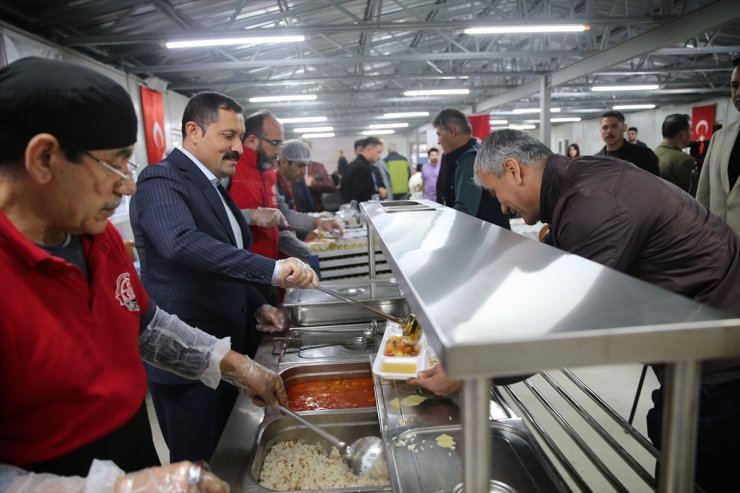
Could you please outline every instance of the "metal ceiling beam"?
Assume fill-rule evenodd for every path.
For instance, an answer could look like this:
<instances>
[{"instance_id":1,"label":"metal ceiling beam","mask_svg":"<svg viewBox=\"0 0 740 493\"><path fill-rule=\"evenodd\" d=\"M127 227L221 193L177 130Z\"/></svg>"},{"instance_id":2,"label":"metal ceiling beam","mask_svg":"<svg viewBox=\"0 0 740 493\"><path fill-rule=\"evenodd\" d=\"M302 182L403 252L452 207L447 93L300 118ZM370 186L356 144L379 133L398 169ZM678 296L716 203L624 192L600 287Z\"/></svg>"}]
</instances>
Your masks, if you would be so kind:
<instances>
[{"instance_id":1,"label":"metal ceiling beam","mask_svg":"<svg viewBox=\"0 0 740 493\"><path fill-rule=\"evenodd\" d=\"M737 0L722 0L692 11L683 16L628 40L609 49L572 64L551 74L551 87L556 87L567 82L616 65L630 59L653 52L656 47L662 47L685 40L699 33L706 32L724 24L732 22L740 17L740 9L737 9ZM476 111L483 111L530 96L539 90L539 79L525 83L516 89L479 103L476 107Z\"/></svg>"},{"instance_id":2,"label":"metal ceiling beam","mask_svg":"<svg viewBox=\"0 0 740 493\"><path fill-rule=\"evenodd\" d=\"M522 57L557 58L580 57L582 53L576 50L508 50L499 52L481 53L432 53L401 55L368 56L346 57L320 57L288 59L270 59L227 62L213 62L165 65L139 66L132 67L128 72L135 73L142 73L159 74L183 72L196 72L239 69L252 67L281 66L335 64L333 65L382 63L397 62L415 62L461 60L487 60L495 58L517 58Z\"/></svg>"},{"instance_id":3,"label":"metal ceiling beam","mask_svg":"<svg viewBox=\"0 0 740 493\"><path fill-rule=\"evenodd\" d=\"M492 25L501 26L523 25L562 24L566 21L594 25L653 24L673 19L675 17L645 16L633 17L616 16L612 17L569 17L540 19L536 18L504 19L465 21L399 22L374 22L369 20L356 24L336 24L303 26L290 28L286 27L244 29L227 31L203 31L188 35L178 31L153 35L124 34L120 35L76 36L59 41L65 46L118 45L145 43L162 44L166 41L175 41L187 39L208 39L229 38L257 34L262 36L340 33L407 31L431 31L438 30L461 31L467 28Z\"/></svg>"}]
</instances>

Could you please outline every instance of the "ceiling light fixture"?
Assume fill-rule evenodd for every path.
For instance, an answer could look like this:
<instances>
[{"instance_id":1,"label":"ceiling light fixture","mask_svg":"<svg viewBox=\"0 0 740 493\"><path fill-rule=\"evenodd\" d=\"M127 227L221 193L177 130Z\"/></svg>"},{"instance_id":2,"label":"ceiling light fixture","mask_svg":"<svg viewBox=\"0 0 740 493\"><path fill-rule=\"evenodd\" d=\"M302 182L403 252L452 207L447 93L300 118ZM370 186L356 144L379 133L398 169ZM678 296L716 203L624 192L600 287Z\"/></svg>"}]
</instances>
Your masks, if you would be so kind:
<instances>
[{"instance_id":1,"label":"ceiling light fixture","mask_svg":"<svg viewBox=\"0 0 740 493\"><path fill-rule=\"evenodd\" d=\"M385 130L367 130L362 132L362 135L371 136L378 135L382 135L393 134L396 132L395 131L391 129L387 129Z\"/></svg>"},{"instance_id":2,"label":"ceiling light fixture","mask_svg":"<svg viewBox=\"0 0 740 493\"><path fill-rule=\"evenodd\" d=\"M325 126L323 127L307 127L293 128L293 132L297 133L326 132L331 132L335 129L331 126Z\"/></svg>"},{"instance_id":3,"label":"ceiling light fixture","mask_svg":"<svg viewBox=\"0 0 740 493\"><path fill-rule=\"evenodd\" d=\"M301 35L291 35L289 36L249 36L230 38L221 38L193 40L171 41L166 42L166 47L171 49L180 48L205 47L231 45L250 44L280 43L287 42L301 42L305 41L305 37Z\"/></svg>"},{"instance_id":4,"label":"ceiling light fixture","mask_svg":"<svg viewBox=\"0 0 740 493\"><path fill-rule=\"evenodd\" d=\"M317 99L317 95L284 95L280 96L274 96L252 97L247 100L251 103L280 102L285 101L313 101Z\"/></svg>"},{"instance_id":5,"label":"ceiling light fixture","mask_svg":"<svg viewBox=\"0 0 740 493\"><path fill-rule=\"evenodd\" d=\"M409 112L387 113L383 114L380 118L388 119L397 118L401 118L424 117L428 117L430 112L424 111L421 112Z\"/></svg>"},{"instance_id":6,"label":"ceiling light fixture","mask_svg":"<svg viewBox=\"0 0 740 493\"><path fill-rule=\"evenodd\" d=\"M582 118L578 117L556 117L550 119L550 122L555 123L576 122L580 122Z\"/></svg>"},{"instance_id":7,"label":"ceiling light fixture","mask_svg":"<svg viewBox=\"0 0 740 493\"><path fill-rule=\"evenodd\" d=\"M653 109L657 106L654 104L628 104L624 105L616 105L611 108L617 110L625 110L648 109Z\"/></svg>"},{"instance_id":8,"label":"ceiling light fixture","mask_svg":"<svg viewBox=\"0 0 740 493\"><path fill-rule=\"evenodd\" d=\"M388 123L386 124L372 124L368 125L369 130L370 129L379 129L400 128L405 128L409 126L409 124L407 123Z\"/></svg>"},{"instance_id":9,"label":"ceiling light fixture","mask_svg":"<svg viewBox=\"0 0 740 493\"><path fill-rule=\"evenodd\" d=\"M328 138L333 137L336 135L332 132L328 132L324 133L306 133L301 136L301 137L305 139L316 138Z\"/></svg>"},{"instance_id":10,"label":"ceiling light fixture","mask_svg":"<svg viewBox=\"0 0 740 493\"><path fill-rule=\"evenodd\" d=\"M597 92L604 92L627 91L644 91L655 90L659 88L659 84L644 84L640 85L625 85L603 86L592 86L590 91Z\"/></svg>"},{"instance_id":11,"label":"ceiling light fixture","mask_svg":"<svg viewBox=\"0 0 740 493\"><path fill-rule=\"evenodd\" d=\"M515 114L527 114L540 113L542 109L538 108L518 108L511 111ZM561 108L550 108L550 112L553 113L557 113L561 111Z\"/></svg>"},{"instance_id":12,"label":"ceiling light fixture","mask_svg":"<svg viewBox=\"0 0 740 493\"><path fill-rule=\"evenodd\" d=\"M590 26L583 24L554 24L552 25L541 25L497 26L480 27L468 28L464 30L464 34L505 34L528 33L544 33L567 32L582 32L590 29Z\"/></svg>"},{"instance_id":13,"label":"ceiling light fixture","mask_svg":"<svg viewBox=\"0 0 740 493\"><path fill-rule=\"evenodd\" d=\"M402 95L411 97L420 96L431 96L454 95L466 95L470 93L470 89L430 89L428 90L413 90L405 91Z\"/></svg>"},{"instance_id":14,"label":"ceiling light fixture","mask_svg":"<svg viewBox=\"0 0 740 493\"><path fill-rule=\"evenodd\" d=\"M510 129L525 130L531 130L536 128L536 125L530 124L511 124L507 127Z\"/></svg>"},{"instance_id":15,"label":"ceiling light fixture","mask_svg":"<svg viewBox=\"0 0 740 493\"><path fill-rule=\"evenodd\" d=\"M489 120L489 125L504 125L508 124L508 120L499 119L495 120L491 119L493 120Z\"/></svg>"},{"instance_id":16,"label":"ceiling light fixture","mask_svg":"<svg viewBox=\"0 0 740 493\"><path fill-rule=\"evenodd\" d=\"M323 122L327 121L327 116L318 116L316 117L304 117L282 118L278 118L278 120L281 124L294 123L310 123Z\"/></svg>"}]
</instances>

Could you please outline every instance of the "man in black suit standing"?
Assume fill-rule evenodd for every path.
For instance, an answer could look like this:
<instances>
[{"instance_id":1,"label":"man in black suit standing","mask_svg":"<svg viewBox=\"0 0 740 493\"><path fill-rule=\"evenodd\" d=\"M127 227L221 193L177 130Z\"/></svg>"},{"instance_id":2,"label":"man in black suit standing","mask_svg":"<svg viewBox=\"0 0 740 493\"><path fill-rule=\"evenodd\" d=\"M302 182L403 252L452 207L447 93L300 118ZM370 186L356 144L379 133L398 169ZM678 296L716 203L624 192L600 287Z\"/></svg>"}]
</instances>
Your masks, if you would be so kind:
<instances>
[{"instance_id":1,"label":"man in black suit standing","mask_svg":"<svg viewBox=\"0 0 740 493\"><path fill-rule=\"evenodd\" d=\"M141 262L143 284L161 307L185 321L219 338L230 338L232 347L242 353L246 352L247 329L249 317L272 317L276 314L254 288L253 283L286 287L318 286L317 276L309 266L295 258L275 261L249 252L252 237L242 214L220 184L220 180L233 175L241 153L245 129L242 107L234 100L218 93L204 92L196 95L187 103L182 120L183 146L172 151L161 163L145 168L138 181L138 194L132 199L130 214ZM166 443L170 450L170 460L208 460L212 455L238 394L233 387L222 384L215 390L159 369L147 367L149 386ZM275 322L265 319L262 323Z\"/></svg>"}]
</instances>

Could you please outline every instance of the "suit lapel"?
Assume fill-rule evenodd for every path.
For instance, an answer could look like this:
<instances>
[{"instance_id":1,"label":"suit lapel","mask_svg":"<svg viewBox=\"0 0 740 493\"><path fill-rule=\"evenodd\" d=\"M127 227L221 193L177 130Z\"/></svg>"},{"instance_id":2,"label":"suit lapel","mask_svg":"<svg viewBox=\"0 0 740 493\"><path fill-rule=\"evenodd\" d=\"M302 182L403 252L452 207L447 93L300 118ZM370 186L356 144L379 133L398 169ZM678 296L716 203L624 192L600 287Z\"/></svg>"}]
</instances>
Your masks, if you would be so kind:
<instances>
[{"instance_id":1,"label":"suit lapel","mask_svg":"<svg viewBox=\"0 0 740 493\"><path fill-rule=\"evenodd\" d=\"M234 237L231 225L218 192L217 190L198 167L184 154L175 148L170 155L172 162L183 172L185 177L193 183L201 192L224 229L233 245L237 245ZM240 213L237 217L237 222L239 219Z\"/></svg>"}]
</instances>

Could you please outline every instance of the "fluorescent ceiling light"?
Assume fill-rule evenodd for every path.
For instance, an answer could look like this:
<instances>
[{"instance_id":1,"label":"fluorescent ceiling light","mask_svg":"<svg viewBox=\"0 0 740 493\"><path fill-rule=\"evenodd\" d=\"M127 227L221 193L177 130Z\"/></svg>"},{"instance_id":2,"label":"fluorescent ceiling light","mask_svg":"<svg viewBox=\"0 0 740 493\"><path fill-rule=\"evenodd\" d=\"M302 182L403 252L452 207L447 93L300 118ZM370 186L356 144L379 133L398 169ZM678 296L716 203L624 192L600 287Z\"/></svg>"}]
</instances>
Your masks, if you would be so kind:
<instances>
[{"instance_id":1,"label":"fluorescent ceiling light","mask_svg":"<svg viewBox=\"0 0 740 493\"><path fill-rule=\"evenodd\" d=\"M382 114L381 118L391 119L394 118L402 118L421 117L425 117L429 116L429 112L425 111L421 112L408 112L388 113Z\"/></svg>"},{"instance_id":2,"label":"fluorescent ceiling light","mask_svg":"<svg viewBox=\"0 0 740 493\"><path fill-rule=\"evenodd\" d=\"M602 113L604 112L604 108L572 108L568 110L568 112L573 113Z\"/></svg>"},{"instance_id":3,"label":"fluorescent ceiling light","mask_svg":"<svg viewBox=\"0 0 740 493\"><path fill-rule=\"evenodd\" d=\"M249 36L230 38L202 39L198 40L166 41L166 48L178 48L205 47L229 45L252 44L291 42L301 42L305 41L305 37L301 35L293 35L289 36Z\"/></svg>"},{"instance_id":4,"label":"fluorescent ceiling light","mask_svg":"<svg viewBox=\"0 0 740 493\"><path fill-rule=\"evenodd\" d=\"M386 124L372 124L368 125L369 130L370 129L378 129L399 128L405 128L409 126L409 124L407 123L388 123Z\"/></svg>"},{"instance_id":5,"label":"fluorescent ceiling light","mask_svg":"<svg viewBox=\"0 0 740 493\"><path fill-rule=\"evenodd\" d=\"M554 123L575 122L580 122L582 118L578 117L556 117L550 119L550 122Z\"/></svg>"},{"instance_id":6,"label":"fluorescent ceiling light","mask_svg":"<svg viewBox=\"0 0 740 493\"><path fill-rule=\"evenodd\" d=\"M508 124L508 121L506 120L501 119L493 120L493 119L489 121L490 126L491 125L504 125Z\"/></svg>"},{"instance_id":7,"label":"fluorescent ceiling light","mask_svg":"<svg viewBox=\"0 0 740 493\"><path fill-rule=\"evenodd\" d=\"M331 126L325 126L323 127L305 127L295 128L294 127L293 132L297 133L316 132L331 132L335 129Z\"/></svg>"},{"instance_id":8,"label":"fluorescent ceiling light","mask_svg":"<svg viewBox=\"0 0 740 493\"><path fill-rule=\"evenodd\" d=\"M501 130L509 128L508 126L492 126L491 129L491 131Z\"/></svg>"},{"instance_id":9,"label":"fluorescent ceiling light","mask_svg":"<svg viewBox=\"0 0 740 493\"><path fill-rule=\"evenodd\" d=\"M283 118L278 118L278 121L283 124L292 123L310 123L323 122L327 121L327 116L318 116L316 117L305 117Z\"/></svg>"},{"instance_id":10,"label":"fluorescent ceiling light","mask_svg":"<svg viewBox=\"0 0 740 493\"><path fill-rule=\"evenodd\" d=\"M510 124L507 128L513 129L524 130L528 130L535 129L537 125L529 124Z\"/></svg>"},{"instance_id":11,"label":"fluorescent ceiling light","mask_svg":"<svg viewBox=\"0 0 740 493\"><path fill-rule=\"evenodd\" d=\"M590 26L582 24L566 24L558 25L554 24L552 25L531 25L509 26L495 26L468 28L463 31L467 34L503 34L526 33L541 33L564 32L582 32L590 29Z\"/></svg>"},{"instance_id":12,"label":"fluorescent ceiling light","mask_svg":"<svg viewBox=\"0 0 740 493\"><path fill-rule=\"evenodd\" d=\"M540 113L542 109L538 108L518 108L513 110L514 115L515 114L523 114ZM561 111L561 108L550 108L550 112L553 113L557 113Z\"/></svg>"},{"instance_id":13,"label":"fluorescent ceiling light","mask_svg":"<svg viewBox=\"0 0 740 493\"><path fill-rule=\"evenodd\" d=\"M332 132L328 132L324 133L306 133L302 135L302 138L306 139L315 138L326 138L333 137L336 135Z\"/></svg>"},{"instance_id":14,"label":"fluorescent ceiling light","mask_svg":"<svg viewBox=\"0 0 740 493\"><path fill-rule=\"evenodd\" d=\"M466 95L470 93L470 89L431 89L429 90L410 90L403 93L404 96L426 96L449 95Z\"/></svg>"},{"instance_id":15,"label":"fluorescent ceiling light","mask_svg":"<svg viewBox=\"0 0 740 493\"><path fill-rule=\"evenodd\" d=\"M590 91L599 92L629 91L640 91L655 90L659 88L659 84L643 84L641 85L625 85L603 86L592 86Z\"/></svg>"},{"instance_id":16,"label":"fluorescent ceiling light","mask_svg":"<svg viewBox=\"0 0 740 493\"><path fill-rule=\"evenodd\" d=\"M362 135L366 135L370 136L375 135L382 135L393 134L396 132L395 131L391 129L386 129L388 130L367 130L362 132Z\"/></svg>"},{"instance_id":17,"label":"fluorescent ceiling light","mask_svg":"<svg viewBox=\"0 0 740 493\"><path fill-rule=\"evenodd\" d=\"M317 99L317 95L283 95L281 96L250 97L248 101L251 103L277 102L284 101L313 101Z\"/></svg>"},{"instance_id":18,"label":"fluorescent ceiling light","mask_svg":"<svg viewBox=\"0 0 740 493\"><path fill-rule=\"evenodd\" d=\"M617 110L622 110L645 109L653 109L657 106L654 104L628 104L624 105L616 105L611 108Z\"/></svg>"}]
</instances>

